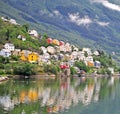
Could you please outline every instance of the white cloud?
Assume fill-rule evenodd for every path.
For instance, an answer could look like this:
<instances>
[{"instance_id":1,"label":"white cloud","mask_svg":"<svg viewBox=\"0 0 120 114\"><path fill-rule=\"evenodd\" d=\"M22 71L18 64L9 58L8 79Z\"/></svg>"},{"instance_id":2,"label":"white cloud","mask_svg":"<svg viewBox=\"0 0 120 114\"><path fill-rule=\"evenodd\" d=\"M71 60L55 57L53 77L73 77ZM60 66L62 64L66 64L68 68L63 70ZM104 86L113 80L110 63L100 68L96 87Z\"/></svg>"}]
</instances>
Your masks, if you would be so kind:
<instances>
[{"instance_id":1,"label":"white cloud","mask_svg":"<svg viewBox=\"0 0 120 114\"><path fill-rule=\"evenodd\" d=\"M118 5L111 3L107 0L89 0L93 3L100 3L104 6L108 8L113 10L118 11L120 12L120 5Z\"/></svg>"},{"instance_id":2,"label":"white cloud","mask_svg":"<svg viewBox=\"0 0 120 114\"><path fill-rule=\"evenodd\" d=\"M78 12L73 14L68 14L69 18L69 22L70 21L78 25L88 25L93 22L92 21L88 16L86 16L82 18L80 16Z\"/></svg>"},{"instance_id":3,"label":"white cloud","mask_svg":"<svg viewBox=\"0 0 120 114\"><path fill-rule=\"evenodd\" d=\"M109 22L104 22L96 21L97 24L101 26L108 26L109 24Z\"/></svg>"},{"instance_id":4,"label":"white cloud","mask_svg":"<svg viewBox=\"0 0 120 114\"><path fill-rule=\"evenodd\" d=\"M83 25L84 26L88 25L87 26L90 24L95 23L99 25L104 27L109 25L109 22L105 22L99 21L96 19L91 19L87 16L85 16L82 18L81 18L79 13L77 12L72 14L70 13L68 14L69 18L69 21L79 26Z\"/></svg>"},{"instance_id":5,"label":"white cloud","mask_svg":"<svg viewBox=\"0 0 120 114\"><path fill-rule=\"evenodd\" d=\"M63 17L61 13L57 10L54 10L53 13L54 15L59 17L62 18Z\"/></svg>"}]
</instances>

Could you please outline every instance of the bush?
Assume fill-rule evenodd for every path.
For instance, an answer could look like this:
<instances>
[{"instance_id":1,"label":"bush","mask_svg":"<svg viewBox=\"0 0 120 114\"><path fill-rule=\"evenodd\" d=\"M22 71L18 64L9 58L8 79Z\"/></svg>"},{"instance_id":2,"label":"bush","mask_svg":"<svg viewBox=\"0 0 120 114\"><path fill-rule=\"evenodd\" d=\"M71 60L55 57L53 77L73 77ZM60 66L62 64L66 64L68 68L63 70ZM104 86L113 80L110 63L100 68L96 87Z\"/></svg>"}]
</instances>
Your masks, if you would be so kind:
<instances>
[{"instance_id":1,"label":"bush","mask_svg":"<svg viewBox=\"0 0 120 114\"><path fill-rule=\"evenodd\" d=\"M44 71L47 72L53 73L53 74L57 75L60 70L59 66L57 65L45 65L44 67Z\"/></svg>"},{"instance_id":2,"label":"bush","mask_svg":"<svg viewBox=\"0 0 120 114\"><path fill-rule=\"evenodd\" d=\"M5 71L4 70L0 70L0 75L6 74L5 73Z\"/></svg>"},{"instance_id":3,"label":"bush","mask_svg":"<svg viewBox=\"0 0 120 114\"><path fill-rule=\"evenodd\" d=\"M27 63L23 63L19 65L14 68L14 74L21 75L25 75L23 76L27 75L28 76L36 74L35 66L33 64Z\"/></svg>"},{"instance_id":4,"label":"bush","mask_svg":"<svg viewBox=\"0 0 120 114\"><path fill-rule=\"evenodd\" d=\"M70 68L71 75L73 75L77 73L76 69L73 67Z\"/></svg>"},{"instance_id":5,"label":"bush","mask_svg":"<svg viewBox=\"0 0 120 114\"><path fill-rule=\"evenodd\" d=\"M89 72L90 68L87 66L86 65L83 61L78 61L80 62L75 62L75 66L82 70L86 71L84 72Z\"/></svg>"},{"instance_id":6,"label":"bush","mask_svg":"<svg viewBox=\"0 0 120 114\"><path fill-rule=\"evenodd\" d=\"M0 69L4 69L4 64L0 63Z\"/></svg>"}]
</instances>

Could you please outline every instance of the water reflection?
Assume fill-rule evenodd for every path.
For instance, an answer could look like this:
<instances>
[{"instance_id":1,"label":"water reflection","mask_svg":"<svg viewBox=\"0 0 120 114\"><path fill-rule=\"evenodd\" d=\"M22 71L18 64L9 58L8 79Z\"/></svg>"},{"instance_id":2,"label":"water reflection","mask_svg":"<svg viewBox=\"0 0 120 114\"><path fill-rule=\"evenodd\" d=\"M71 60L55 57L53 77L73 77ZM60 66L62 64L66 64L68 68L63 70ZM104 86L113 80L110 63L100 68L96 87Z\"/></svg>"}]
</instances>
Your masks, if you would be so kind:
<instances>
[{"instance_id":1,"label":"water reflection","mask_svg":"<svg viewBox=\"0 0 120 114\"><path fill-rule=\"evenodd\" d=\"M36 114L40 113L42 114L43 112L47 114L48 113L64 112L64 111L68 110L72 107L74 107L78 105L78 103L82 103L82 105L87 106L91 103L98 102L106 97L113 95L114 99L115 95L114 89L119 82L119 77L110 77L100 78L94 77L90 78L82 77L81 78L77 78L73 79L67 78L58 80L42 79L34 81L24 82L26 81L11 80L7 82L0 85L0 105L3 110L3 114L6 110L7 111L11 114Z\"/></svg>"}]
</instances>

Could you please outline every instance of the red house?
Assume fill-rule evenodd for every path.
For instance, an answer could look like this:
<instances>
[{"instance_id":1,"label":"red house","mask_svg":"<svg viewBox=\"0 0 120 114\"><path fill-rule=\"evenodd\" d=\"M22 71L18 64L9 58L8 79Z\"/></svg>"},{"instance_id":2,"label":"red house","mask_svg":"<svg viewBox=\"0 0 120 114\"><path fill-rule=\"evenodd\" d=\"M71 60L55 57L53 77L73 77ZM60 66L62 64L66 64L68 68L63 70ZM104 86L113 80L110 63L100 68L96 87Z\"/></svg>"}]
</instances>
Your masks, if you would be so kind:
<instances>
[{"instance_id":1,"label":"red house","mask_svg":"<svg viewBox=\"0 0 120 114\"><path fill-rule=\"evenodd\" d=\"M62 41L59 42L60 46L66 44Z\"/></svg>"},{"instance_id":2,"label":"red house","mask_svg":"<svg viewBox=\"0 0 120 114\"><path fill-rule=\"evenodd\" d=\"M50 44L52 43L52 38L47 38L47 43Z\"/></svg>"},{"instance_id":3,"label":"red house","mask_svg":"<svg viewBox=\"0 0 120 114\"><path fill-rule=\"evenodd\" d=\"M69 65L65 63L64 64L60 64L60 68L62 69L66 69L69 68Z\"/></svg>"}]
</instances>

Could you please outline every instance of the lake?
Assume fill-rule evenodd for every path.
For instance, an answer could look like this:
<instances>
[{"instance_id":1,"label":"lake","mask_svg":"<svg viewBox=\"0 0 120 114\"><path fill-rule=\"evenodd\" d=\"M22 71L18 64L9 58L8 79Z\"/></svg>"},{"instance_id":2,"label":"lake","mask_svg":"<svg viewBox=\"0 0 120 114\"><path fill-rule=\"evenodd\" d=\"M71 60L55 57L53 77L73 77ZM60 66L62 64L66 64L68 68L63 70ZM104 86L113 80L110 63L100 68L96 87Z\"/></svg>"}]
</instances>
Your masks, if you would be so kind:
<instances>
[{"instance_id":1,"label":"lake","mask_svg":"<svg viewBox=\"0 0 120 114\"><path fill-rule=\"evenodd\" d=\"M52 114L56 113L61 114L120 114L120 78L118 77L85 77L77 78L77 77L72 79L68 78L60 79L49 79L29 80L18 80L12 79L8 81L4 82L0 84L0 114L47 114L51 113Z\"/></svg>"}]
</instances>

